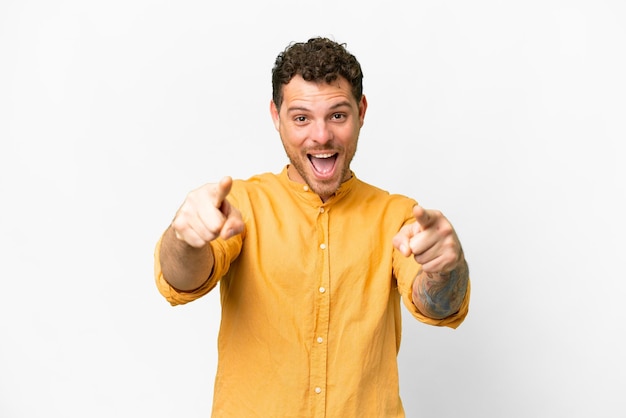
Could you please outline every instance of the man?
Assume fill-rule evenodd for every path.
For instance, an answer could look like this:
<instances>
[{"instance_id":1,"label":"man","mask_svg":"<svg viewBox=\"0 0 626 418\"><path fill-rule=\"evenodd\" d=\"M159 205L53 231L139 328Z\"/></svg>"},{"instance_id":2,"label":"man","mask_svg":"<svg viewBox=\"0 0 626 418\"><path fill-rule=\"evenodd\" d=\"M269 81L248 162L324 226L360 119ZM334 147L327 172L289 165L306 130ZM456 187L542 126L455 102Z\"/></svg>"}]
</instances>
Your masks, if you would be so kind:
<instances>
[{"instance_id":1,"label":"man","mask_svg":"<svg viewBox=\"0 0 626 418\"><path fill-rule=\"evenodd\" d=\"M359 62L343 45L321 37L306 42L291 44L277 58L272 73L273 95L270 105L270 113L290 162L279 174L265 173L243 181L225 177L217 183L207 184L189 193L155 250L155 272L158 289L172 305L186 303L204 295L220 283L222 314L218 343L218 362L212 417L405 417L399 394L397 357L401 333L401 301L414 317L427 324L457 328L467 315L469 302L468 269L459 240L448 220L439 211L423 209L413 199L391 194L358 180L350 168L367 108L367 101L362 92L362 74Z\"/></svg>"}]
</instances>

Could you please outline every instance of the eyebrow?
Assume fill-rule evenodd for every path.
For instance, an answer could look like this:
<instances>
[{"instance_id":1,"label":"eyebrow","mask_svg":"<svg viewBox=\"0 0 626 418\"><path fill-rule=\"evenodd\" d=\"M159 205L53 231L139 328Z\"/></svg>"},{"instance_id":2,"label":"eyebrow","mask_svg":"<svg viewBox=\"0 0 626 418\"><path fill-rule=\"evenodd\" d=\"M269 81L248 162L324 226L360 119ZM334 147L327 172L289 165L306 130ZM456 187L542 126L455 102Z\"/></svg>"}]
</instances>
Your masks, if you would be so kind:
<instances>
[{"instance_id":1,"label":"eyebrow","mask_svg":"<svg viewBox=\"0 0 626 418\"><path fill-rule=\"evenodd\" d=\"M311 110L310 109L304 106L294 106L287 108L287 112L290 113L296 111L302 111L306 112ZM336 103L328 109L333 110L343 107L350 107L351 105L349 101L344 101L337 103Z\"/></svg>"}]
</instances>

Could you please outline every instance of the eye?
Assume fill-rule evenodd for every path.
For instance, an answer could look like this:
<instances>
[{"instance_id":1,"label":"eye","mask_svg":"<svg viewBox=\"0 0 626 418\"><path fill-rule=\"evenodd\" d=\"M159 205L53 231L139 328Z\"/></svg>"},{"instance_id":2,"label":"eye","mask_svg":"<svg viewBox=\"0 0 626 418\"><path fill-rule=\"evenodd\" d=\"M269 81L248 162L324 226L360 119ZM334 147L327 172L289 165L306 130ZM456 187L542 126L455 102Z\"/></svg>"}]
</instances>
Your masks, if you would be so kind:
<instances>
[{"instance_id":1,"label":"eye","mask_svg":"<svg viewBox=\"0 0 626 418\"><path fill-rule=\"evenodd\" d=\"M331 115L331 120L335 120L338 121L346 118L346 115L342 113L335 113Z\"/></svg>"},{"instance_id":2,"label":"eye","mask_svg":"<svg viewBox=\"0 0 626 418\"><path fill-rule=\"evenodd\" d=\"M306 116L298 116L294 118L294 121L298 123L303 123L307 121L307 120Z\"/></svg>"}]
</instances>

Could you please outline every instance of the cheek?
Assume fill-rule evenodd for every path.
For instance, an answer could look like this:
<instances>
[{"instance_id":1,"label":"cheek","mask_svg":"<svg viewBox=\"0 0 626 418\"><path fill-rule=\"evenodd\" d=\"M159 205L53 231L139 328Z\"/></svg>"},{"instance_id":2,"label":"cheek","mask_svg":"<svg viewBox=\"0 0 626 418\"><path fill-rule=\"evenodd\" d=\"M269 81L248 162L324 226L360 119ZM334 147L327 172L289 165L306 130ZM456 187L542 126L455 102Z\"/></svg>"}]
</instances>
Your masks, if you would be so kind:
<instances>
[{"instance_id":1,"label":"cheek","mask_svg":"<svg viewBox=\"0 0 626 418\"><path fill-rule=\"evenodd\" d=\"M291 137L287 135L282 134L281 137L282 143L285 150L290 156L290 158L297 158L301 153L302 147Z\"/></svg>"},{"instance_id":2,"label":"cheek","mask_svg":"<svg viewBox=\"0 0 626 418\"><path fill-rule=\"evenodd\" d=\"M351 135L341 142L343 147L348 153L352 153L356 150L357 146L357 138Z\"/></svg>"},{"instance_id":3,"label":"cheek","mask_svg":"<svg viewBox=\"0 0 626 418\"><path fill-rule=\"evenodd\" d=\"M307 136L305 131L301 129L295 129L282 126L279 132L284 144L289 147L293 149L302 147L306 141Z\"/></svg>"},{"instance_id":4,"label":"cheek","mask_svg":"<svg viewBox=\"0 0 626 418\"><path fill-rule=\"evenodd\" d=\"M350 125L352 126L347 126L335 132L335 137L340 140L341 143L346 147L355 147L360 131L360 129L356 126Z\"/></svg>"}]
</instances>

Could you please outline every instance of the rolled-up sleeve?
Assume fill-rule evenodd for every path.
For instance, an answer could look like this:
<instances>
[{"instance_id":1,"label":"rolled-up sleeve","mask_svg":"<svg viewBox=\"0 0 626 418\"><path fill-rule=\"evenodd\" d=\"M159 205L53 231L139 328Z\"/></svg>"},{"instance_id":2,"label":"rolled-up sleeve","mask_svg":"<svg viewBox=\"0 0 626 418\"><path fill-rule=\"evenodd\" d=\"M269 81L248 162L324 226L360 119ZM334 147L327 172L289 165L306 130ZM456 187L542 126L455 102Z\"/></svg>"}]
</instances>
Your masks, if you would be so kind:
<instances>
[{"instance_id":1,"label":"rolled-up sleeve","mask_svg":"<svg viewBox=\"0 0 626 418\"><path fill-rule=\"evenodd\" d=\"M214 256L214 264L212 272L206 281L198 288L192 291L182 291L177 289L170 285L163 275L160 259L160 251L162 236L158 241L155 249L154 258L154 274L157 288L160 293L172 306L185 304L204 296L214 288L222 277L228 272L231 262L237 258L241 250L243 237L239 234L227 240L219 238L210 243Z\"/></svg>"}]
</instances>

